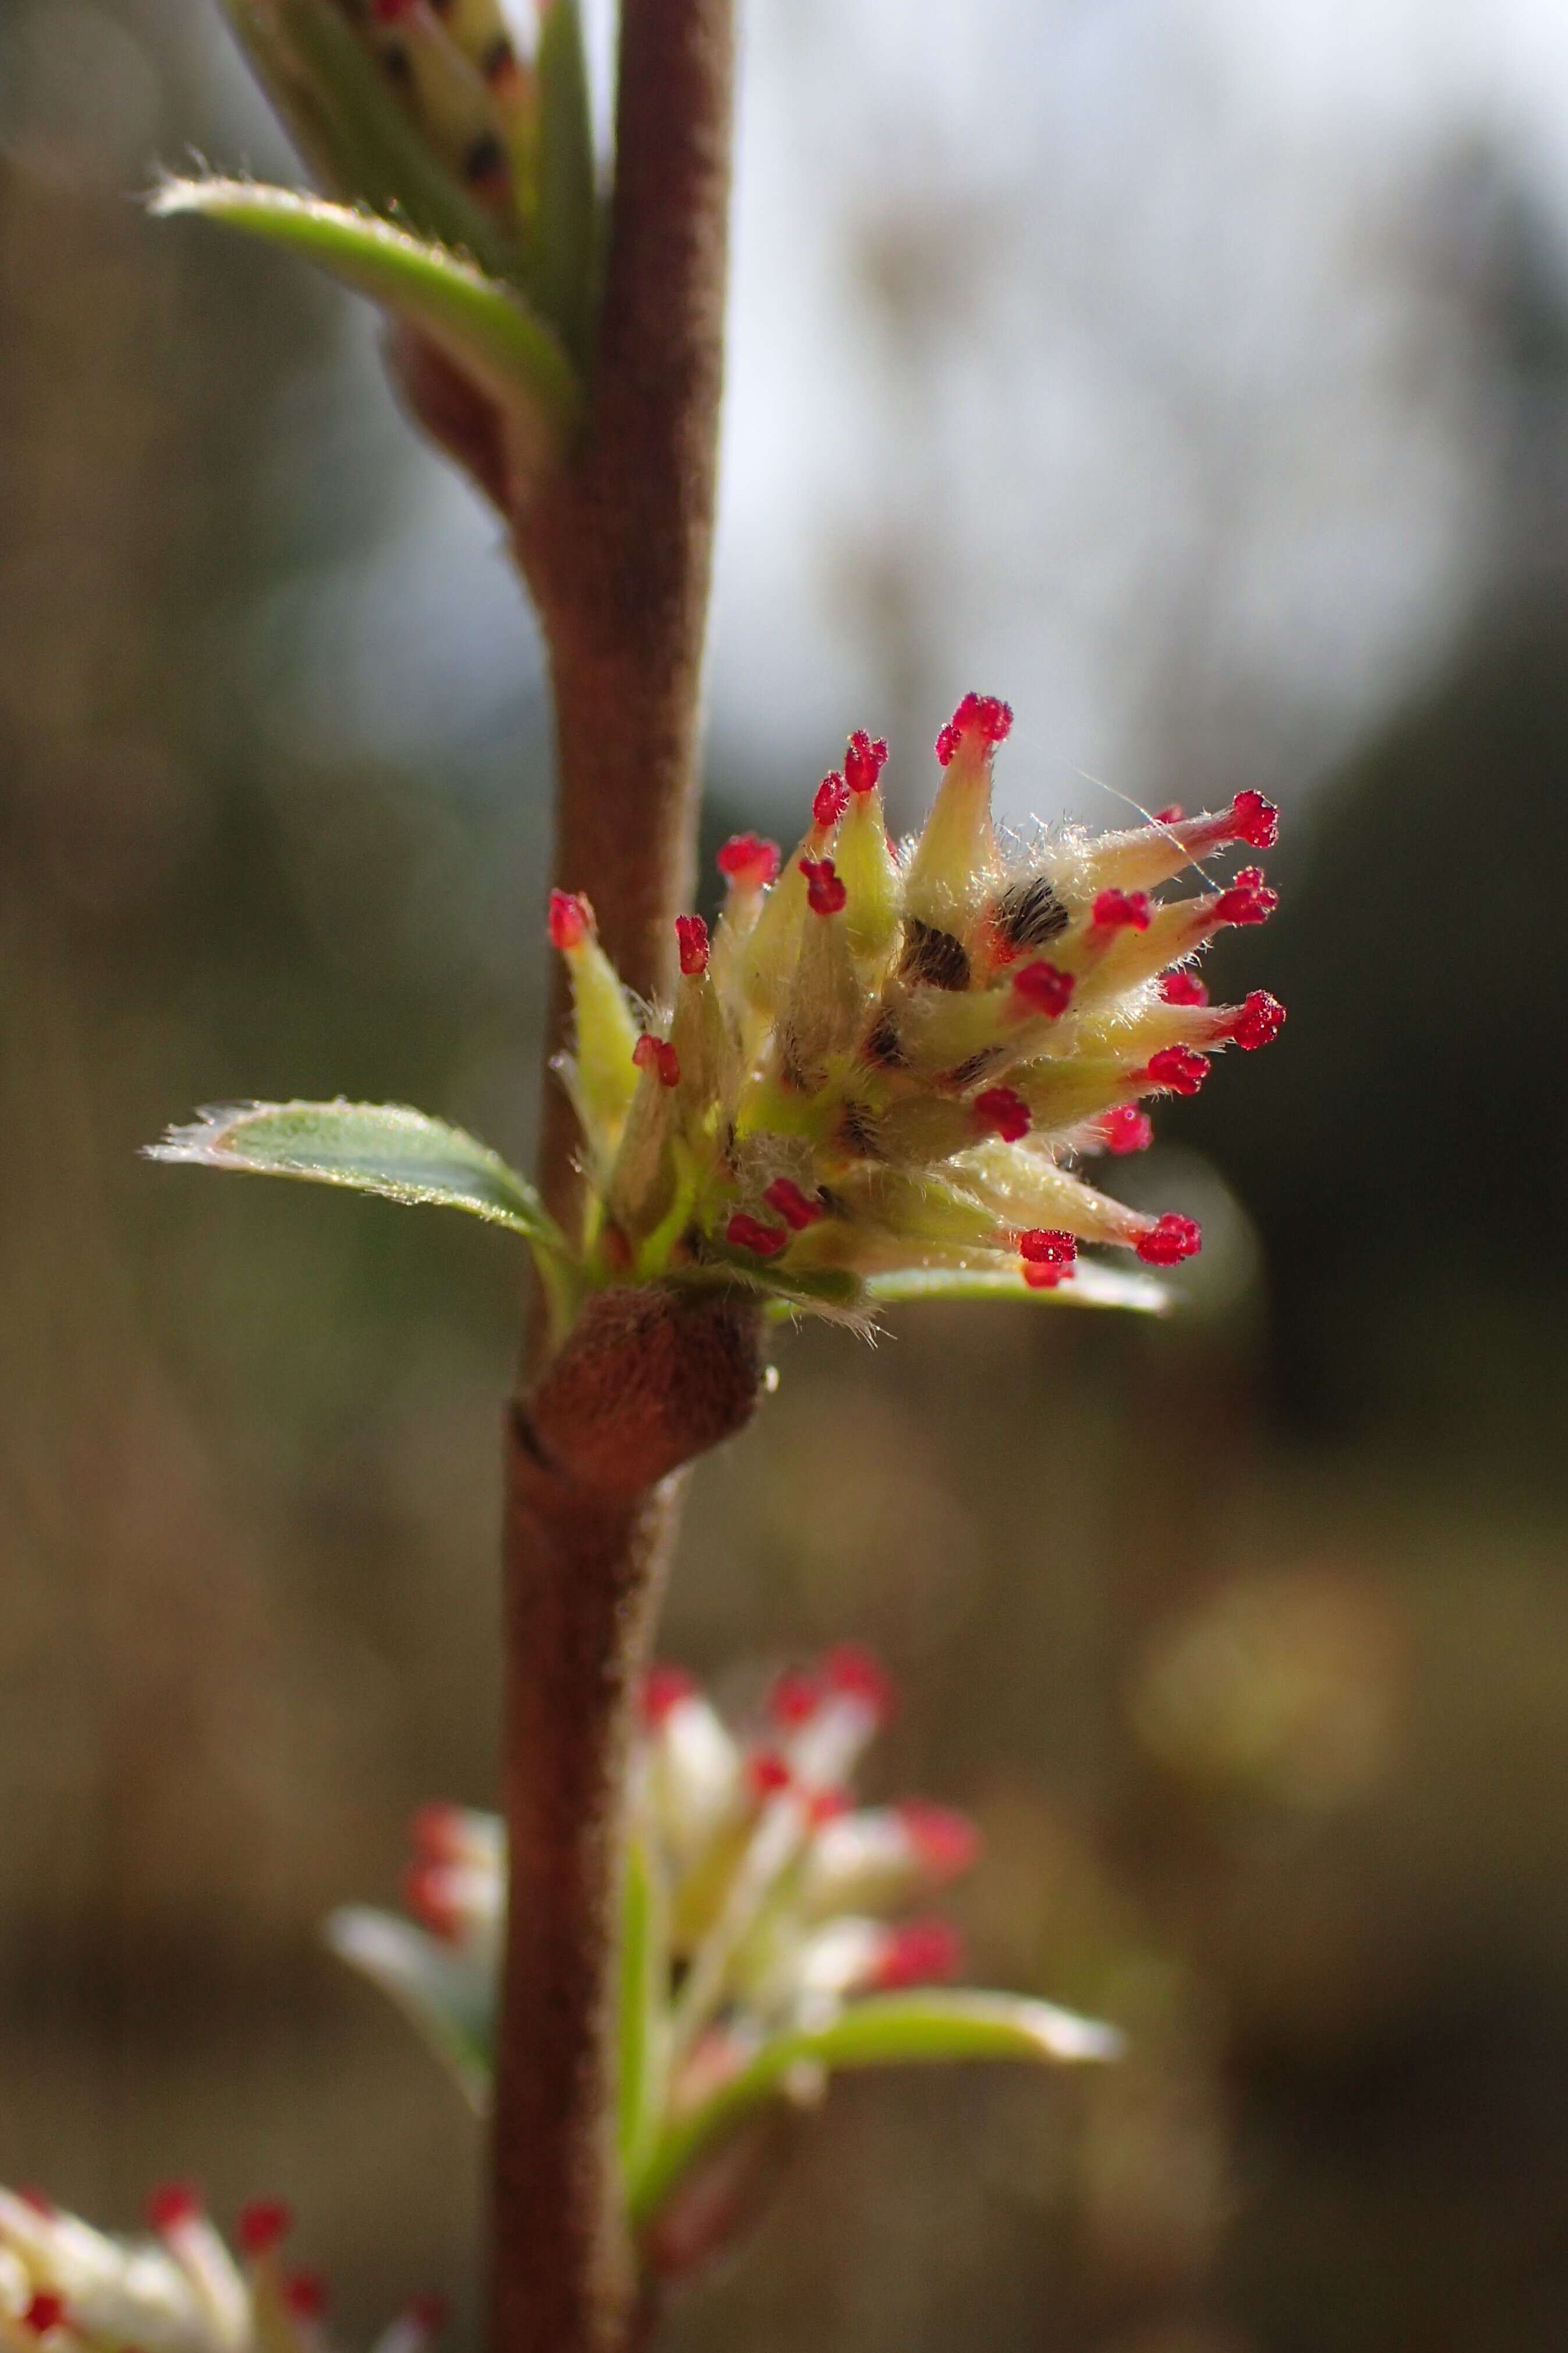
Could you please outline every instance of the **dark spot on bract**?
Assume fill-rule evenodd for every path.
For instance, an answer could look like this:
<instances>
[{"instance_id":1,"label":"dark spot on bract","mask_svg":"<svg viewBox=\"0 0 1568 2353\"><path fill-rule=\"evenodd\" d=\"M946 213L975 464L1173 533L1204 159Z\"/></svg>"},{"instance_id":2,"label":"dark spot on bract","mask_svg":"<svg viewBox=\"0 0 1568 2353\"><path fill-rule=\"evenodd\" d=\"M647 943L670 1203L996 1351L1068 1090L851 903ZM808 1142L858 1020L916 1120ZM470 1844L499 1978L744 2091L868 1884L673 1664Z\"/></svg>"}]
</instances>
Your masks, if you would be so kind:
<instances>
[{"instance_id":1,"label":"dark spot on bract","mask_svg":"<svg viewBox=\"0 0 1568 2353\"><path fill-rule=\"evenodd\" d=\"M1001 1057L1003 1050L997 1046L980 1050L943 1075L943 1084L962 1092L974 1084L991 1070Z\"/></svg>"},{"instance_id":2,"label":"dark spot on bract","mask_svg":"<svg viewBox=\"0 0 1568 2353\"><path fill-rule=\"evenodd\" d=\"M469 185L477 185L505 173L506 165L505 153L498 138L492 133L485 132L471 142L463 157L463 176Z\"/></svg>"},{"instance_id":3,"label":"dark spot on bract","mask_svg":"<svg viewBox=\"0 0 1568 2353\"><path fill-rule=\"evenodd\" d=\"M879 1157L875 1117L868 1106L851 1103L845 1105L838 1126L837 1141L844 1149L869 1157Z\"/></svg>"},{"instance_id":4,"label":"dark spot on bract","mask_svg":"<svg viewBox=\"0 0 1568 2353\"><path fill-rule=\"evenodd\" d=\"M480 60L481 74L487 82L493 82L505 77L514 68L516 55L511 40L504 32L497 35L485 48Z\"/></svg>"},{"instance_id":5,"label":"dark spot on bract","mask_svg":"<svg viewBox=\"0 0 1568 2353\"><path fill-rule=\"evenodd\" d=\"M906 1059L900 1043L895 1020L890 1010L883 1008L866 1039L862 1050L863 1059L868 1062L885 1068L900 1068L905 1066Z\"/></svg>"},{"instance_id":6,"label":"dark spot on bract","mask_svg":"<svg viewBox=\"0 0 1568 2353\"><path fill-rule=\"evenodd\" d=\"M1068 927L1069 915L1048 877L1041 874L1013 883L1001 894L993 910L993 923L999 936L1016 951L1042 947Z\"/></svg>"},{"instance_id":7,"label":"dark spot on bract","mask_svg":"<svg viewBox=\"0 0 1568 2353\"><path fill-rule=\"evenodd\" d=\"M970 979L970 961L963 944L953 935L910 917L907 922L900 969L902 976L922 985L957 993L967 989Z\"/></svg>"}]
</instances>

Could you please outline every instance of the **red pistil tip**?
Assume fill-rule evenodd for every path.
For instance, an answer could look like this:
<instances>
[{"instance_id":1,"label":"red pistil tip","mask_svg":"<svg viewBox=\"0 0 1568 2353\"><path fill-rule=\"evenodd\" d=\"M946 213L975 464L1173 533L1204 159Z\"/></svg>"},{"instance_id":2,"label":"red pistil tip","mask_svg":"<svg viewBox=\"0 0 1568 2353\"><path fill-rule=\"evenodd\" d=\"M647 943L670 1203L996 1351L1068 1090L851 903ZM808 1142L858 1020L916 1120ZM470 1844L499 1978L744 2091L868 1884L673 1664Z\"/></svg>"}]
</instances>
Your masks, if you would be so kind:
<instances>
[{"instance_id":1,"label":"red pistil tip","mask_svg":"<svg viewBox=\"0 0 1568 2353\"><path fill-rule=\"evenodd\" d=\"M1173 1212L1163 1213L1143 1234L1135 1244L1136 1255L1146 1263L1156 1266L1171 1266L1196 1254L1201 1247L1201 1230L1195 1220Z\"/></svg>"},{"instance_id":2,"label":"red pistil tip","mask_svg":"<svg viewBox=\"0 0 1568 2353\"><path fill-rule=\"evenodd\" d=\"M42 2219L53 2220L59 2211L53 2200L37 2187L30 2185L19 2185L14 2193L22 2203Z\"/></svg>"},{"instance_id":3,"label":"red pistil tip","mask_svg":"<svg viewBox=\"0 0 1568 2353\"><path fill-rule=\"evenodd\" d=\"M983 1132L995 1134L1008 1143L1018 1141L1029 1131L1030 1120L1027 1105L1015 1090L1002 1085L984 1090L974 1098L973 1111Z\"/></svg>"},{"instance_id":4,"label":"red pistil tip","mask_svg":"<svg viewBox=\"0 0 1568 2353\"><path fill-rule=\"evenodd\" d=\"M1208 1002L1208 990L1203 981L1191 969L1176 968L1166 974L1160 983L1160 994L1164 1002L1178 1006L1203 1006Z\"/></svg>"},{"instance_id":5,"label":"red pistil tip","mask_svg":"<svg viewBox=\"0 0 1568 2353\"><path fill-rule=\"evenodd\" d=\"M791 1179L782 1176L773 1180L766 1188L763 1198L794 1231L801 1231L823 1218L826 1212L819 1201L808 1196Z\"/></svg>"},{"instance_id":6,"label":"red pistil tip","mask_svg":"<svg viewBox=\"0 0 1568 2353\"><path fill-rule=\"evenodd\" d=\"M1259 793L1251 789L1236 794L1230 813L1234 839L1259 850L1272 849L1277 843L1279 828L1279 809Z\"/></svg>"},{"instance_id":7,"label":"red pistil tip","mask_svg":"<svg viewBox=\"0 0 1568 2353\"><path fill-rule=\"evenodd\" d=\"M772 1722L782 1730L797 1730L814 1718L824 1701L824 1687L817 1676L804 1669L795 1667L784 1669L775 1679L767 1699L767 1713Z\"/></svg>"},{"instance_id":8,"label":"red pistil tip","mask_svg":"<svg viewBox=\"0 0 1568 2353\"><path fill-rule=\"evenodd\" d=\"M730 1218L725 1231L726 1239L731 1245L747 1250L763 1258L772 1259L786 1248L791 1238L788 1229L771 1227L745 1212L737 1212Z\"/></svg>"},{"instance_id":9,"label":"red pistil tip","mask_svg":"<svg viewBox=\"0 0 1568 2353\"><path fill-rule=\"evenodd\" d=\"M660 1728L679 1706L696 1696L698 1690L696 1680L689 1672L675 1665L659 1663L652 1666L644 1678L640 1694L640 1713L645 1725L653 1731Z\"/></svg>"},{"instance_id":10,"label":"red pistil tip","mask_svg":"<svg viewBox=\"0 0 1568 2353\"><path fill-rule=\"evenodd\" d=\"M446 1801L430 1801L416 1810L410 1821L410 1841L416 1853L432 1862L447 1862L458 1861L464 1849L461 1810Z\"/></svg>"},{"instance_id":11,"label":"red pistil tip","mask_svg":"<svg viewBox=\"0 0 1568 2353\"><path fill-rule=\"evenodd\" d=\"M837 772L832 772L824 778L813 799L813 820L817 828L826 829L837 824L848 806L849 788L843 776Z\"/></svg>"},{"instance_id":12,"label":"red pistil tip","mask_svg":"<svg viewBox=\"0 0 1568 2353\"><path fill-rule=\"evenodd\" d=\"M865 731L857 731L848 739L844 767L844 777L849 791L858 795L866 795L874 789L888 757L888 744L884 739L872 740Z\"/></svg>"},{"instance_id":13,"label":"red pistil tip","mask_svg":"<svg viewBox=\"0 0 1568 2353\"><path fill-rule=\"evenodd\" d=\"M790 1788L793 1778L792 1771L786 1760L776 1750L763 1748L752 1752L746 1760L745 1774L748 1787L754 1799L763 1799L778 1795Z\"/></svg>"},{"instance_id":14,"label":"red pistil tip","mask_svg":"<svg viewBox=\"0 0 1568 2353\"><path fill-rule=\"evenodd\" d=\"M146 2213L149 2225L156 2233L164 2234L196 2218L203 2212L203 2200L194 2185L184 2182L165 2184L154 2190L147 2201Z\"/></svg>"},{"instance_id":15,"label":"red pistil tip","mask_svg":"<svg viewBox=\"0 0 1568 2353\"><path fill-rule=\"evenodd\" d=\"M419 0L374 0L374 12L378 20L386 23L395 23L413 12Z\"/></svg>"},{"instance_id":16,"label":"red pistil tip","mask_svg":"<svg viewBox=\"0 0 1568 2353\"><path fill-rule=\"evenodd\" d=\"M1149 929L1152 914L1149 894L1144 892L1128 892L1113 888L1101 891L1093 901L1092 922L1097 927L1109 930L1127 928L1143 931Z\"/></svg>"},{"instance_id":17,"label":"red pistil tip","mask_svg":"<svg viewBox=\"0 0 1568 2353\"><path fill-rule=\"evenodd\" d=\"M1279 894L1266 885L1262 871L1255 866L1239 871L1229 888L1220 894L1212 910L1213 919L1216 923L1244 926L1263 923L1278 908Z\"/></svg>"},{"instance_id":18,"label":"red pistil tip","mask_svg":"<svg viewBox=\"0 0 1568 2353\"><path fill-rule=\"evenodd\" d=\"M1155 812L1152 822L1158 824L1167 825L1181 821L1184 815L1184 810L1182 805L1172 802Z\"/></svg>"},{"instance_id":19,"label":"red pistil tip","mask_svg":"<svg viewBox=\"0 0 1568 2353\"><path fill-rule=\"evenodd\" d=\"M808 858L799 860L799 866L807 881L809 904L812 912L823 915L837 913L844 908L847 895L845 884L836 874L832 859L813 860Z\"/></svg>"},{"instance_id":20,"label":"red pistil tip","mask_svg":"<svg viewBox=\"0 0 1568 2353\"><path fill-rule=\"evenodd\" d=\"M296 2319L310 2321L321 2318L326 2310L330 2296L328 2283L321 2273L314 2271L301 2271L291 2274L283 2284L282 2296L287 2311Z\"/></svg>"},{"instance_id":21,"label":"red pistil tip","mask_svg":"<svg viewBox=\"0 0 1568 2353\"><path fill-rule=\"evenodd\" d=\"M896 1705L896 1689L889 1675L871 1652L855 1644L836 1646L821 1662L821 1675L829 1692L836 1697L850 1699L866 1706L879 1724L888 1721Z\"/></svg>"},{"instance_id":22,"label":"red pistil tip","mask_svg":"<svg viewBox=\"0 0 1568 2353\"><path fill-rule=\"evenodd\" d=\"M1062 971L1046 960L1037 959L1022 967L1013 976L1013 988L1033 1009L1054 1018L1058 1018L1065 1012L1071 999L1075 986L1075 976Z\"/></svg>"},{"instance_id":23,"label":"red pistil tip","mask_svg":"<svg viewBox=\"0 0 1568 2353\"><path fill-rule=\"evenodd\" d=\"M709 960L710 944L707 926L701 916L689 914L677 917L676 923L680 971L684 976L698 976L706 971Z\"/></svg>"},{"instance_id":24,"label":"red pistil tip","mask_svg":"<svg viewBox=\"0 0 1568 2353\"><path fill-rule=\"evenodd\" d=\"M415 2297L407 2307L407 2317L428 2336L438 2335L446 2327L449 2317L450 2308L448 2299L437 2292L426 2292Z\"/></svg>"},{"instance_id":25,"label":"red pistil tip","mask_svg":"<svg viewBox=\"0 0 1568 2353\"><path fill-rule=\"evenodd\" d=\"M889 1931L888 1941L873 1970L873 1983L877 1990L889 1991L928 1983L951 1981L960 1974L963 1960L963 1943L954 1926L940 1917L909 1922Z\"/></svg>"},{"instance_id":26,"label":"red pistil tip","mask_svg":"<svg viewBox=\"0 0 1568 2353\"><path fill-rule=\"evenodd\" d=\"M656 1071L659 1085L673 1089L679 1084L680 1070L678 1053L671 1044L649 1033L643 1033L633 1050L632 1060L638 1068Z\"/></svg>"},{"instance_id":27,"label":"red pistil tip","mask_svg":"<svg viewBox=\"0 0 1568 2353\"><path fill-rule=\"evenodd\" d=\"M252 2259L269 2253L284 2238L292 2227L293 2216L288 2205L277 2200L262 2200L250 2202L242 2209L237 2221L236 2236L241 2250Z\"/></svg>"},{"instance_id":28,"label":"red pistil tip","mask_svg":"<svg viewBox=\"0 0 1568 2353\"><path fill-rule=\"evenodd\" d=\"M1067 1231L1052 1229L1027 1229L1019 1235L1018 1247L1026 1284L1034 1289L1052 1289L1071 1276L1077 1255L1077 1239Z\"/></svg>"},{"instance_id":29,"label":"red pistil tip","mask_svg":"<svg viewBox=\"0 0 1568 2353\"><path fill-rule=\"evenodd\" d=\"M980 1843L978 1829L969 1818L951 1809L926 1800L913 1799L902 1802L896 1810L912 1843L921 1867L930 1879L942 1883L952 1879L971 1868L977 1857Z\"/></svg>"},{"instance_id":30,"label":"red pistil tip","mask_svg":"<svg viewBox=\"0 0 1568 2353\"><path fill-rule=\"evenodd\" d=\"M1211 1065L1207 1058L1192 1048L1176 1045L1161 1050L1150 1058L1144 1075L1150 1083L1182 1096L1193 1096L1199 1091L1209 1074Z\"/></svg>"},{"instance_id":31,"label":"red pistil tip","mask_svg":"<svg viewBox=\"0 0 1568 2353\"><path fill-rule=\"evenodd\" d=\"M1134 1105L1124 1105L1105 1113L1098 1124L1105 1146L1113 1155L1122 1156L1149 1148L1153 1137L1152 1124L1147 1114Z\"/></svg>"},{"instance_id":32,"label":"red pistil tip","mask_svg":"<svg viewBox=\"0 0 1568 2353\"><path fill-rule=\"evenodd\" d=\"M1268 991L1258 990L1251 992L1234 1018L1228 1033L1233 1042L1245 1050L1255 1050L1270 1043L1277 1037L1286 1019L1286 1008Z\"/></svg>"},{"instance_id":33,"label":"red pistil tip","mask_svg":"<svg viewBox=\"0 0 1568 2353\"><path fill-rule=\"evenodd\" d=\"M717 856L718 871L727 880L743 889L760 890L771 884L776 878L781 865L780 845L752 831L731 837L721 848Z\"/></svg>"},{"instance_id":34,"label":"red pistil tip","mask_svg":"<svg viewBox=\"0 0 1568 2353\"><path fill-rule=\"evenodd\" d=\"M448 1865L429 1861L415 1861L405 1872L403 1891L405 1908L428 1932L443 1942L458 1942L462 1926L460 1914L449 1896Z\"/></svg>"},{"instance_id":35,"label":"red pistil tip","mask_svg":"<svg viewBox=\"0 0 1568 2353\"><path fill-rule=\"evenodd\" d=\"M824 1787L812 1791L807 1806L808 1819L812 1829L820 1829L851 1810L852 1800L848 1792L840 1787Z\"/></svg>"},{"instance_id":36,"label":"red pistil tip","mask_svg":"<svg viewBox=\"0 0 1568 2353\"><path fill-rule=\"evenodd\" d=\"M582 945L594 935L595 927L594 913L590 901L584 894L552 891L549 902L548 928L550 943L557 951L567 952Z\"/></svg>"},{"instance_id":37,"label":"red pistil tip","mask_svg":"<svg viewBox=\"0 0 1568 2353\"><path fill-rule=\"evenodd\" d=\"M47 2291L38 2291L33 2295L21 2317L22 2325L36 2335L41 2336L60 2326L66 2316L66 2302L60 2295Z\"/></svg>"},{"instance_id":38,"label":"red pistil tip","mask_svg":"<svg viewBox=\"0 0 1568 2353\"><path fill-rule=\"evenodd\" d=\"M1001 699L970 692L963 697L947 724L940 731L935 743L935 754L940 765L946 767L956 754L965 733L973 729L986 746L996 746L1006 740L1014 722L1011 707Z\"/></svg>"}]
</instances>

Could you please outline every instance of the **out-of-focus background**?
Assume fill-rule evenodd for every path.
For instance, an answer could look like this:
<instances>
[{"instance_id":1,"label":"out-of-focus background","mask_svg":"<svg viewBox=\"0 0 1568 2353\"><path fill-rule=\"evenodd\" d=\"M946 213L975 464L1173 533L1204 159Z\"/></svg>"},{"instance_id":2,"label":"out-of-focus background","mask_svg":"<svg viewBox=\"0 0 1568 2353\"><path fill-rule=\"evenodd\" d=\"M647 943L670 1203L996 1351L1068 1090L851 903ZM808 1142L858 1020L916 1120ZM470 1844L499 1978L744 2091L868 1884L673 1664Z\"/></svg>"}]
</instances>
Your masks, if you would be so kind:
<instances>
[{"instance_id":1,"label":"out-of-focus background","mask_svg":"<svg viewBox=\"0 0 1568 2353\"><path fill-rule=\"evenodd\" d=\"M1227 951L1221 977L1277 989L1292 1018L1268 1056L1228 1061L1123 1180L1209 1230L1183 1317L1160 1328L1039 1312L905 1312L875 1353L837 1333L784 1340L778 1398L696 1482L665 1648L725 1684L835 1636L879 1645L906 1692L875 1774L972 1807L988 1854L958 1902L978 1976L1109 2010L1134 2029L1135 2057L1097 2086L973 2073L841 2089L749 2259L670 2327L679 2352L1523 2353L1561 2344L1568 2287L1568 1510L1564 1469L1568 755L1568 26L1550 0L750 0L708 821L788 832L851 724L889 734L900 818L922 808L934 726L971 684L1013 698L1006 809L1093 818L1259 786L1285 804L1281 915ZM521 1271L505 1237L385 1207L149 1167L136 1148L199 1102L333 1092L416 1101L525 1157L534 1110L548 747L535 641L484 513L396 420L364 315L274 259L137 209L155 163L290 167L212 16L195 0L5 0L0 49L0 2170L121 2226L159 2176L293 2199L351 2337L416 2285L450 2285L470 2333L478 2153L470 2124L423 2052L315 1941L330 1905L395 1894L405 1813L432 1794L485 1802L495 1768L495 1457Z\"/></svg>"}]
</instances>

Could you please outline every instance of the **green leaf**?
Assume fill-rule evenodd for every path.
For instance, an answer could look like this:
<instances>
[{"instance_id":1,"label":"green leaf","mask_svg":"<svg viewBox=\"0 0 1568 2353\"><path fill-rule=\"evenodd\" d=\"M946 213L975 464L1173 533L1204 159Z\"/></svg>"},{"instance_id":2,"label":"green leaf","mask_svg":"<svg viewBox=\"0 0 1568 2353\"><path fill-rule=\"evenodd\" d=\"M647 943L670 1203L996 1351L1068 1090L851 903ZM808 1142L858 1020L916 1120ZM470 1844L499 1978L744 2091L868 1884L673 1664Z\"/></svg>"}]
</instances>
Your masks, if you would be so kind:
<instances>
[{"instance_id":1,"label":"green leaf","mask_svg":"<svg viewBox=\"0 0 1568 2353\"><path fill-rule=\"evenodd\" d=\"M416 328L539 446L523 453L535 461L561 445L572 430L578 410L577 379L553 334L511 290L442 247L424 240L369 213L289 191L225 179L170 181L154 194L151 206L158 216L194 212L302 255Z\"/></svg>"},{"instance_id":2,"label":"green leaf","mask_svg":"<svg viewBox=\"0 0 1568 2353\"><path fill-rule=\"evenodd\" d=\"M586 69L577 0L552 0L542 24L537 61L540 105L537 199L537 289L542 306L559 327L569 351L583 364L589 356L597 293L599 214Z\"/></svg>"},{"instance_id":3,"label":"green leaf","mask_svg":"<svg viewBox=\"0 0 1568 2353\"><path fill-rule=\"evenodd\" d=\"M997 2060L1062 2063L1104 2063L1121 2056L1124 2042L1116 2029L1038 2000L996 1993L939 1990L879 1996L855 2002L825 2026L780 2035L764 2043L742 2070L700 2107L665 2130L632 2189L633 2220L646 2224L696 2158L763 2102L785 2091L790 2072L803 2065L836 2068Z\"/></svg>"},{"instance_id":4,"label":"green leaf","mask_svg":"<svg viewBox=\"0 0 1568 2353\"><path fill-rule=\"evenodd\" d=\"M493 1152L462 1131L405 1106L353 1103L341 1100L326 1103L253 1103L205 1110L194 1124L174 1128L146 1154L152 1159L284 1176L350 1187L404 1203L449 1206L510 1229L546 1251L568 1255L566 1243L531 1185Z\"/></svg>"},{"instance_id":5,"label":"green leaf","mask_svg":"<svg viewBox=\"0 0 1568 2353\"><path fill-rule=\"evenodd\" d=\"M621 1921L617 2124L617 2146L624 2180L636 2179L656 2126L662 2096L668 1969L662 1898L643 1839L634 1836L628 1851Z\"/></svg>"},{"instance_id":6,"label":"green leaf","mask_svg":"<svg viewBox=\"0 0 1568 2353\"><path fill-rule=\"evenodd\" d=\"M977 1300L1088 1308L1119 1308L1155 1314L1167 1314L1172 1303L1169 1293L1153 1279L1080 1259L1071 1278L1052 1288L1031 1290L1016 1271L911 1267L869 1275L864 1288L875 1304L929 1300Z\"/></svg>"},{"instance_id":7,"label":"green leaf","mask_svg":"<svg viewBox=\"0 0 1568 2353\"><path fill-rule=\"evenodd\" d=\"M451 2069L474 2109L482 2112L488 2104L493 2061L491 2043L495 1994L492 1969L476 1966L403 1919L370 1908L349 1905L334 1911L324 1924L322 1935L331 1950L379 1987L412 2021L439 2058Z\"/></svg>"}]
</instances>

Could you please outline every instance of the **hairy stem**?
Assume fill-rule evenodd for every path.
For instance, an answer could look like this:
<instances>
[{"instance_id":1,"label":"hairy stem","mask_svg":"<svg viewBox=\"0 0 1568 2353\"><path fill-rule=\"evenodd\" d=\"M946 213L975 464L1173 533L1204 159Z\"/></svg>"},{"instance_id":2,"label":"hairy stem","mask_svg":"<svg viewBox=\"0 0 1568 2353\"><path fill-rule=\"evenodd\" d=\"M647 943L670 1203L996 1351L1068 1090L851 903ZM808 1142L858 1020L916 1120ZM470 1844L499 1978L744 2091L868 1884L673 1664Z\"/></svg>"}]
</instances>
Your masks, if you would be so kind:
<instances>
[{"instance_id":1,"label":"hairy stem","mask_svg":"<svg viewBox=\"0 0 1568 2353\"><path fill-rule=\"evenodd\" d=\"M613 2156L614 1997L626 1761L636 1687L647 1655L685 1461L744 1422L757 1390L756 1316L722 1300L684 1306L667 1294L603 1293L508 1424L505 1796L511 1869L493 2134L493 2343L496 2353L624 2353L645 2325ZM518 558L542 612L557 720L558 881L591 892L605 946L631 986L647 993L670 981L674 918L689 891L697 797L702 649L709 592L721 368L732 55L731 0L623 0L615 188L591 411L584 444L567 469L510 521ZM547 1085L540 1172L547 1200L565 1223L575 1216L572 1124L560 1092Z\"/></svg>"}]
</instances>

